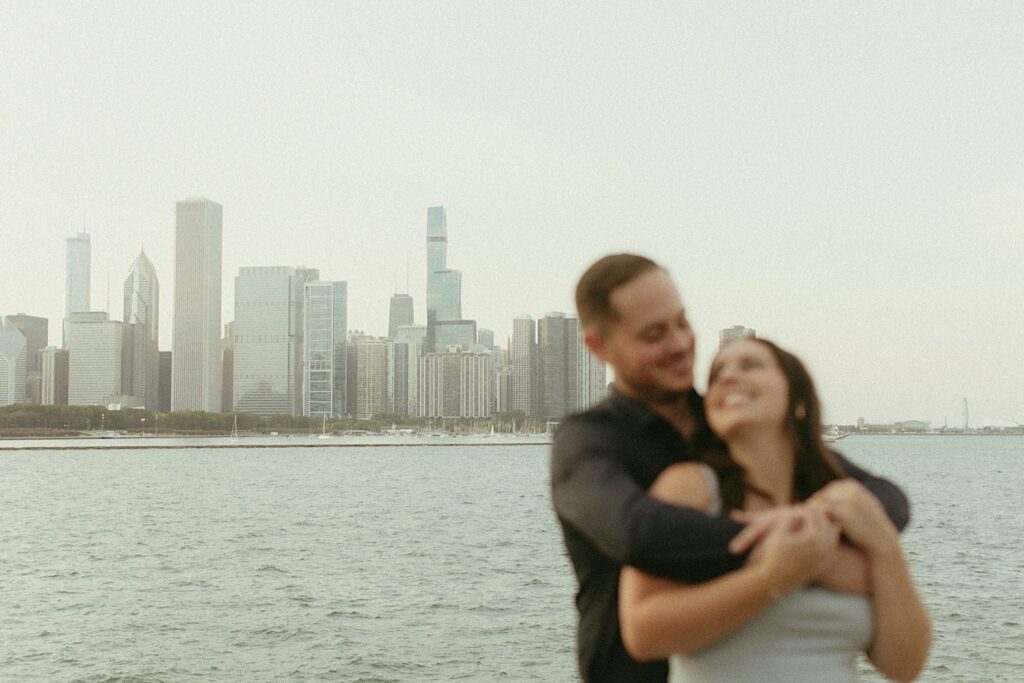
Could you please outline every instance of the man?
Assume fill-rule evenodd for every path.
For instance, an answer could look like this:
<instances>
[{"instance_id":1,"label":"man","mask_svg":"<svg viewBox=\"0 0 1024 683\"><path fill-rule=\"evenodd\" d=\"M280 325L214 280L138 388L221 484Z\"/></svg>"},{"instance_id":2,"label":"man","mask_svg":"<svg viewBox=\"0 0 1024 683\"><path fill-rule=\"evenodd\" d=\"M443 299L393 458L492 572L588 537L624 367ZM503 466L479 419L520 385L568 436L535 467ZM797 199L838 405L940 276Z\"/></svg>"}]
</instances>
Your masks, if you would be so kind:
<instances>
[{"instance_id":1,"label":"man","mask_svg":"<svg viewBox=\"0 0 1024 683\"><path fill-rule=\"evenodd\" d=\"M692 583L714 578L739 567L745 559L727 548L742 526L725 518L711 518L697 511L665 505L647 496L645 491L670 463L695 459L695 447L707 434L701 397L692 389L695 339L677 290L664 270L650 259L628 253L603 257L584 273L575 292L578 314L588 348L615 370L615 383L609 399L564 421L555 435L551 464L553 503L578 582L576 601L579 614L577 643L580 673L585 681L665 682L668 672L667 662L636 662L625 652L619 628L617 602L620 567L630 565L652 574ZM898 488L842 460L845 469L878 496L897 525L902 529L910 518L906 499Z\"/></svg>"}]
</instances>

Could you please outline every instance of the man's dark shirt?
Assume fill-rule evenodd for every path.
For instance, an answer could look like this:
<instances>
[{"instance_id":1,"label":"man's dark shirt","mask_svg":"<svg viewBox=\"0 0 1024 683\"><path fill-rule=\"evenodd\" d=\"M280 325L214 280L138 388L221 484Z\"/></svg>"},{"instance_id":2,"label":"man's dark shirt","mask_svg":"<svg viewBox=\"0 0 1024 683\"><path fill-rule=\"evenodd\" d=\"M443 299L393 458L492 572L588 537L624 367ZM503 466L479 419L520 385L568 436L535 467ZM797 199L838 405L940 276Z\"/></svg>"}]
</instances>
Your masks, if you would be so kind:
<instances>
[{"instance_id":1,"label":"man's dark shirt","mask_svg":"<svg viewBox=\"0 0 1024 683\"><path fill-rule=\"evenodd\" d=\"M708 580L740 567L745 559L727 552L727 543L742 527L726 518L713 518L695 510L668 505L647 497L646 490L663 470L673 463L697 459L693 445L672 425L641 402L613 390L608 399L586 411L565 419L555 435L551 459L552 497L565 542L578 582L576 601L578 613L577 651L581 676L586 682L665 682L669 671L665 661L642 663L632 659L623 647L618 618L618 584L621 567L627 564L656 575L690 583ZM907 499L895 485L873 476L840 458L845 470L879 497L893 521L902 529L910 519ZM701 397L694 390L686 397L698 424L694 440L698 444L707 432Z\"/></svg>"}]
</instances>

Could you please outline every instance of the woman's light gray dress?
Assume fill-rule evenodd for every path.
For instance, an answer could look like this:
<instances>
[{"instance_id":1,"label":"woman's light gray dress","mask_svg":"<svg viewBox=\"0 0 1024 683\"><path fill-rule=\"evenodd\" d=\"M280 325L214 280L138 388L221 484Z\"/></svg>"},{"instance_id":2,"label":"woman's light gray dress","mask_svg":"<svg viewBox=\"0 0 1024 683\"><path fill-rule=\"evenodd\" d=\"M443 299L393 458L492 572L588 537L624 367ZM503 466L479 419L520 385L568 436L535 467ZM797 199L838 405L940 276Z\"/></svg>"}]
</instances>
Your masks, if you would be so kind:
<instances>
[{"instance_id":1,"label":"woman's light gray dress","mask_svg":"<svg viewBox=\"0 0 1024 683\"><path fill-rule=\"evenodd\" d=\"M670 683L724 683L732 681L747 681L789 683L856 682L856 659L870 644L872 633L872 615L870 601L866 596L842 594L818 588L805 588L791 593L772 605L745 626L711 646L691 655L676 655L670 658ZM711 499L720 507L717 478L708 467L709 483L712 490Z\"/></svg>"}]
</instances>

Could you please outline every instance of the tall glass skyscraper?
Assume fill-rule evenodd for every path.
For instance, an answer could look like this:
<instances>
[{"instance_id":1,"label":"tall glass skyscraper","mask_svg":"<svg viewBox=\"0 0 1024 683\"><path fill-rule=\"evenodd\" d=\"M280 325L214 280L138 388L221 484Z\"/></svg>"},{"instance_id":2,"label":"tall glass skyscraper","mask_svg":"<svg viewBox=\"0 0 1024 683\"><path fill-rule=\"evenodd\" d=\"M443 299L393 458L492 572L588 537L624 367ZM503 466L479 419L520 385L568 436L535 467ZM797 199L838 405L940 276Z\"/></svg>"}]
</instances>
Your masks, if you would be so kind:
<instances>
[{"instance_id":1,"label":"tall glass skyscraper","mask_svg":"<svg viewBox=\"0 0 1024 683\"><path fill-rule=\"evenodd\" d=\"M446 268L446 250L447 242L446 211L443 206L436 206L427 208L427 262L428 278L430 273L441 271Z\"/></svg>"},{"instance_id":2,"label":"tall glass skyscraper","mask_svg":"<svg viewBox=\"0 0 1024 683\"><path fill-rule=\"evenodd\" d=\"M299 415L302 410L303 299L305 282L318 279L318 270L277 266L241 268L235 280L235 315L233 323L233 391L234 409L259 415L284 414Z\"/></svg>"},{"instance_id":3,"label":"tall glass skyscraper","mask_svg":"<svg viewBox=\"0 0 1024 683\"><path fill-rule=\"evenodd\" d=\"M86 312L90 311L91 253L91 246L90 235L84 231L66 239L65 311L64 320L63 346L67 349L67 322L72 313Z\"/></svg>"},{"instance_id":4,"label":"tall glass skyscraper","mask_svg":"<svg viewBox=\"0 0 1024 683\"><path fill-rule=\"evenodd\" d=\"M446 212L443 206L428 207L427 228L427 313L428 326L435 321L461 320L461 272L447 268L446 255L447 239Z\"/></svg>"},{"instance_id":5,"label":"tall glass skyscraper","mask_svg":"<svg viewBox=\"0 0 1024 683\"><path fill-rule=\"evenodd\" d=\"M122 393L135 399L148 410L155 411L158 407L159 357L159 284L153 265L144 253L140 252L130 269L124 284L122 367Z\"/></svg>"},{"instance_id":6,"label":"tall glass skyscraper","mask_svg":"<svg viewBox=\"0 0 1024 683\"><path fill-rule=\"evenodd\" d=\"M176 203L174 301L172 343L172 409L219 412L221 405L221 315L222 205L204 198L191 198Z\"/></svg>"},{"instance_id":7,"label":"tall glass skyscraper","mask_svg":"<svg viewBox=\"0 0 1024 683\"><path fill-rule=\"evenodd\" d=\"M347 385L347 283L343 281L311 281L304 284L304 328L303 415L341 417L349 412L346 399Z\"/></svg>"}]
</instances>

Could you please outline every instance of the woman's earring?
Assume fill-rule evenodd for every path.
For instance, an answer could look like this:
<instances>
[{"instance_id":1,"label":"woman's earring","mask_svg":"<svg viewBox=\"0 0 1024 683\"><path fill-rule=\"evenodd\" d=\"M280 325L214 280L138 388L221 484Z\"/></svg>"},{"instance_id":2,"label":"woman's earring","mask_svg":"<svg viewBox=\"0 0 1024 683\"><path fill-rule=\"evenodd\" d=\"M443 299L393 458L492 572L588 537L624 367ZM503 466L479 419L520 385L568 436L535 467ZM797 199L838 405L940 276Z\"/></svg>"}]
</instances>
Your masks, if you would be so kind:
<instances>
[{"instance_id":1,"label":"woman's earring","mask_svg":"<svg viewBox=\"0 0 1024 683\"><path fill-rule=\"evenodd\" d=\"M802 420L806 417L806 408L803 402L796 404L794 411L794 415L797 421Z\"/></svg>"}]
</instances>

